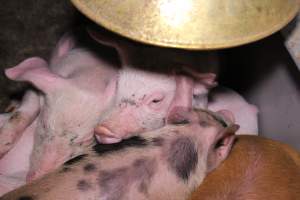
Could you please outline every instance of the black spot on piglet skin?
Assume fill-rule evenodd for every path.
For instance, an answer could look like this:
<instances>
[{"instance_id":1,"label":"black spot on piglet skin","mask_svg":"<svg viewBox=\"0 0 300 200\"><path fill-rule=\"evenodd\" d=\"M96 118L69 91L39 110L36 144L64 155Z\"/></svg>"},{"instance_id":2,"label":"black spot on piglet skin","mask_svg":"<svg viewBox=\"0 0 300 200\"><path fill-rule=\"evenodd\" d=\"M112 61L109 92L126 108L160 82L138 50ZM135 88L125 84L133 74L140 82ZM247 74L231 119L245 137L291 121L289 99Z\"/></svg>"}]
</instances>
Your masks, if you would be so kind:
<instances>
[{"instance_id":1,"label":"black spot on piglet skin","mask_svg":"<svg viewBox=\"0 0 300 200\"><path fill-rule=\"evenodd\" d=\"M30 196L22 196L17 199L18 200L34 200L34 198Z\"/></svg>"},{"instance_id":2,"label":"black spot on piglet skin","mask_svg":"<svg viewBox=\"0 0 300 200\"><path fill-rule=\"evenodd\" d=\"M79 180L77 184L77 189L81 191L86 191L90 189L91 188L91 184L85 180Z\"/></svg>"},{"instance_id":3,"label":"black spot on piglet skin","mask_svg":"<svg viewBox=\"0 0 300 200\"><path fill-rule=\"evenodd\" d=\"M171 142L170 148L168 154L168 162L170 166L170 167L176 174L179 177L185 181L187 181L192 171L194 171L198 162L198 157L196 148L194 142L188 137L183 136L178 138Z\"/></svg>"},{"instance_id":4,"label":"black spot on piglet skin","mask_svg":"<svg viewBox=\"0 0 300 200\"><path fill-rule=\"evenodd\" d=\"M89 163L85 165L83 169L85 172L92 172L96 171L97 168L95 164L91 163Z\"/></svg>"}]
</instances>

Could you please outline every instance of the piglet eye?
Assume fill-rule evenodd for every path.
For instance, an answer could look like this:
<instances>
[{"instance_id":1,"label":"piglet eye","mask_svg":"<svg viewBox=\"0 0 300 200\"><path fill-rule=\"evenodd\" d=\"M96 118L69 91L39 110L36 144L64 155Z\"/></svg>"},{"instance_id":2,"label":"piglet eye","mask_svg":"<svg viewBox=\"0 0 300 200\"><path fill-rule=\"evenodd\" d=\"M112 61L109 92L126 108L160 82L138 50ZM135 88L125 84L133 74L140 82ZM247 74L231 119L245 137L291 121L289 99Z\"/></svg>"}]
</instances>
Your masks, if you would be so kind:
<instances>
[{"instance_id":1,"label":"piglet eye","mask_svg":"<svg viewBox=\"0 0 300 200\"><path fill-rule=\"evenodd\" d=\"M162 107L163 106L163 102L165 97L165 95L160 93L154 93L156 94L152 94L148 99L148 101L147 105L152 109L158 109Z\"/></svg>"},{"instance_id":2,"label":"piglet eye","mask_svg":"<svg viewBox=\"0 0 300 200\"><path fill-rule=\"evenodd\" d=\"M162 99L155 99L151 101L153 102L151 103L158 103L162 101Z\"/></svg>"}]
</instances>

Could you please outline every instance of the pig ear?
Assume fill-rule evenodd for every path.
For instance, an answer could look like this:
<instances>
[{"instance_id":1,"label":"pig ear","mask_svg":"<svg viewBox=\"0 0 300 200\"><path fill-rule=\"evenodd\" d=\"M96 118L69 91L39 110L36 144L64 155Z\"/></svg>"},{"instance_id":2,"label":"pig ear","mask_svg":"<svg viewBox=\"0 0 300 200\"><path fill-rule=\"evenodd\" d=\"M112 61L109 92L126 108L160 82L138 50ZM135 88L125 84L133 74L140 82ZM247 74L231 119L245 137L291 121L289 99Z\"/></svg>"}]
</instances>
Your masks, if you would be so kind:
<instances>
[{"instance_id":1,"label":"pig ear","mask_svg":"<svg viewBox=\"0 0 300 200\"><path fill-rule=\"evenodd\" d=\"M222 117L222 118L226 123L227 124L233 124L235 122L235 118L232 112L228 110L219 110L218 112L217 110L217 114L221 117Z\"/></svg>"},{"instance_id":2,"label":"pig ear","mask_svg":"<svg viewBox=\"0 0 300 200\"><path fill-rule=\"evenodd\" d=\"M216 135L220 138L216 138L210 151L208 155L208 171L211 171L217 167L222 161L226 159L229 154L234 143L235 138L235 134L236 132L239 128L239 126L235 124L233 124L228 127L222 130L222 133ZM221 136L221 137L218 136L222 135Z\"/></svg>"},{"instance_id":3,"label":"pig ear","mask_svg":"<svg viewBox=\"0 0 300 200\"><path fill-rule=\"evenodd\" d=\"M189 77L180 75L175 75L176 88L174 96L172 101L167 112L170 113L170 111L177 107L183 107L187 110L192 108L193 91L194 83L193 79Z\"/></svg>"},{"instance_id":4,"label":"pig ear","mask_svg":"<svg viewBox=\"0 0 300 200\"><path fill-rule=\"evenodd\" d=\"M69 52L69 51L75 47L75 41L71 34L70 33L66 33L59 41L57 44L55 49L52 54L52 59L50 60L55 60L63 56Z\"/></svg>"},{"instance_id":5,"label":"pig ear","mask_svg":"<svg viewBox=\"0 0 300 200\"><path fill-rule=\"evenodd\" d=\"M31 83L39 89L46 93L50 92L63 83L61 82L65 80L64 79L53 73L49 70L48 65L46 61L38 57L33 57L25 60L16 66L5 70L5 73L8 78L12 80L21 81L27 81Z\"/></svg>"},{"instance_id":6,"label":"pig ear","mask_svg":"<svg viewBox=\"0 0 300 200\"><path fill-rule=\"evenodd\" d=\"M114 36L108 34L111 34L106 32L102 30L100 30L96 31L88 27L87 26L87 31L91 38L103 45L116 49L121 59L122 64L126 66L129 64L130 60L130 56L129 56L133 50L132 49L132 45L125 41Z\"/></svg>"},{"instance_id":7,"label":"pig ear","mask_svg":"<svg viewBox=\"0 0 300 200\"><path fill-rule=\"evenodd\" d=\"M111 47L118 49L118 47L119 45L117 40L114 40L114 38L104 31L99 30L97 31L94 30L89 27L86 28L86 29L88 33L91 37L93 39L103 45Z\"/></svg>"}]
</instances>

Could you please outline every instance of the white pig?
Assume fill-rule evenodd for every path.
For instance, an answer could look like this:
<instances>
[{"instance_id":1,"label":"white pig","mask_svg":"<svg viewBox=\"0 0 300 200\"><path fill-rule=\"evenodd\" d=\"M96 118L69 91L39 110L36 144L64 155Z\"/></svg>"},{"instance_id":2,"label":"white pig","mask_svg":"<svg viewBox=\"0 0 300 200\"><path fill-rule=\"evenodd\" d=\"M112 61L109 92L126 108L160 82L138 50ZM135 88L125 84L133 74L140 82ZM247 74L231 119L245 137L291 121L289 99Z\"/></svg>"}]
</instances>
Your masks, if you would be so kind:
<instances>
[{"instance_id":1,"label":"white pig","mask_svg":"<svg viewBox=\"0 0 300 200\"><path fill-rule=\"evenodd\" d=\"M138 133L158 128L163 126L165 118L170 110L176 106L192 107L193 97L197 97L197 104L199 108L207 108L207 96L210 89L216 85L215 80L216 76L213 72L217 72L217 58L214 52L212 53L205 52L198 53L172 49L167 49L141 45L116 37L109 36L100 30L96 31L89 29L89 33L94 39L102 44L115 48L120 56L121 64L123 68L119 74L116 97L113 108L108 111L95 129L97 140L102 143L115 143ZM198 66L198 71L192 68ZM183 71L186 74L179 74ZM152 71L148 70L150 67Z\"/></svg>"},{"instance_id":2,"label":"white pig","mask_svg":"<svg viewBox=\"0 0 300 200\"><path fill-rule=\"evenodd\" d=\"M66 35L59 41L49 65L46 61L41 58L35 57L27 59L16 66L5 71L7 77L13 80L30 82L42 92L28 92L24 98L19 108L16 108L9 118L6 114L1 117L3 126L0 131L1 135L5 140L5 144L8 144L9 148L3 149L3 143L0 152L3 158L0 161L0 173L13 177L22 174L22 178L27 175L28 180L32 180L57 167L67 160L81 153L84 147L91 145L94 140L94 133L93 129L101 117L101 113L104 112L111 102L115 93L116 85L117 71L112 64L87 49L79 48L74 48L75 43L73 39L70 35ZM29 127L35 134L29 134L27 130ZM10 152L5 154L13 145L14 147ZM26 137L30 137L22 140L22 133ZM31 128L31 124L34 124L35 128ZM22 156L21 162L17 159ZM30 166L29 159L28 155L30 155ZM30 149L33 144L33 150Z\"/></svg>"}]
</instances>

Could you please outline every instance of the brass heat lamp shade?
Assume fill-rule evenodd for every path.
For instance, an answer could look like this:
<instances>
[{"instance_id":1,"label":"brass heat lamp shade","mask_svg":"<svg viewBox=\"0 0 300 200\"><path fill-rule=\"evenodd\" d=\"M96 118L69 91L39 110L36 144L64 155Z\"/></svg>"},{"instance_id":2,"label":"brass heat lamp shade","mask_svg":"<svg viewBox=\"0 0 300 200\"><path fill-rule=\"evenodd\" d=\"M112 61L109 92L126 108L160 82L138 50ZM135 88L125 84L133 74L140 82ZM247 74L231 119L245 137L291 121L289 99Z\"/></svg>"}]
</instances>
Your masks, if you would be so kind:
<instances>
[{"instance_id":1,"label":"brass heat lamp shade","mask_svg":"<svg viewBox=\"0 0 300 200\"><path fill-rule=\"evenodd\" d=\"M299 8L299 0L71 0L74 5L84 14L97 23L114 32L137 41L149 44L168 47L203 50L224 48L236 46L251 42L267 36L277 31L287 24L296 15Z\"/></svg>"}]
</instances>

